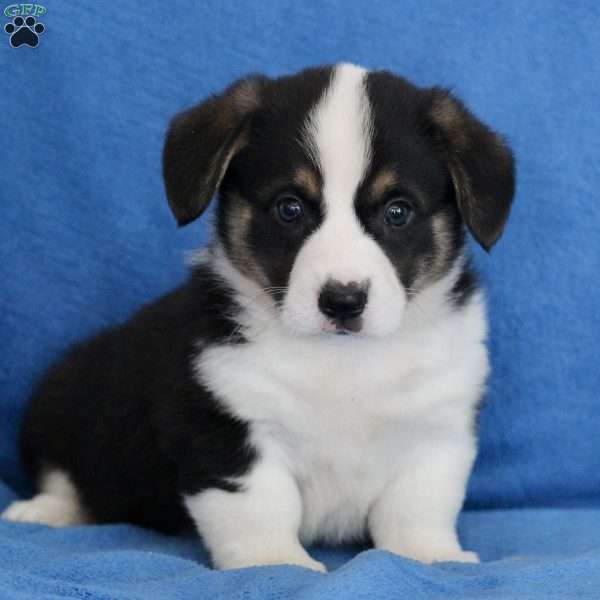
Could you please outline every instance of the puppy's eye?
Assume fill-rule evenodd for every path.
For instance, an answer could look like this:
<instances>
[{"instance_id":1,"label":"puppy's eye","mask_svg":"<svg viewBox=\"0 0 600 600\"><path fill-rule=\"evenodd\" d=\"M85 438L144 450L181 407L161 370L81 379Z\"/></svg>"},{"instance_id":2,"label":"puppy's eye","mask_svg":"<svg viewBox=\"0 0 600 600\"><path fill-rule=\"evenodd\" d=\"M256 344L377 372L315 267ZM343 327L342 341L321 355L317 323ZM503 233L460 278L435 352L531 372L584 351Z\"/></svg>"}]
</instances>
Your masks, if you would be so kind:
<instances>
[{"instance_id":1,"label":"puppy's eye","mask_svg":"<svg viewBox=\"0 0 600 600\"><path fill-rule=\"evenodd\" d=\"M296 196L289 194L284 194L277 199L275 206L276 213L279 219L285 224L291 223L297 221L303 217L304 210L302 201Z\"/></svg>"},{"instance_id":2,"label":"puppy's eye","mask_svg":"<svg viewBox=\"0 0 600 600\"><path fill-rule=\"evenodd\" d=\"M410 220L413 213L412 206L407 201L396 198L390 201L386 206L384 219L386 224L395 227L401 227L407 224Z\"/></svg>"}]
</instances>

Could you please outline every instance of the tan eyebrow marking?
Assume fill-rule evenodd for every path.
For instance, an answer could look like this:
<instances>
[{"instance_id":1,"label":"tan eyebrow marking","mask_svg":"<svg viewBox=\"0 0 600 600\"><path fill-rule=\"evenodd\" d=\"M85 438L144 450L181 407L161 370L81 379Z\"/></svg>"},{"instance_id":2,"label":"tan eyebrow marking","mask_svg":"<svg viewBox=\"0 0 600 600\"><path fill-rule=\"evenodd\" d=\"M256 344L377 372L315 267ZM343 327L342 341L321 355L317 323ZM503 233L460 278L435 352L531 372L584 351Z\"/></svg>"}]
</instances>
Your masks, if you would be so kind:
<instances>
[{"instance_id":1,"label":"tan eyebrow marking","mask_svg":"<svg viewBox=\"0 0 600 600\"><path fill-rule=\"evenodd\" d=\"M373 201L377 201L383 197L386 193L398 183L397 177L393 170L389 168L383 168L377 175L371 185L371 197Z\"/></svg>"},{"instance_id":2,"label":"tan eyebrow marking","mask_svg":"<svg viewBox=\"0 0 600 600\"><path fill-rule=\"evenodd\" d=\"M320 184L314 173L309 169L305 167L301 167L296 170L294 177L294 183L300 187L304 188L313 198L318 198L320 194Z\"/></svg>"}]
</instances>

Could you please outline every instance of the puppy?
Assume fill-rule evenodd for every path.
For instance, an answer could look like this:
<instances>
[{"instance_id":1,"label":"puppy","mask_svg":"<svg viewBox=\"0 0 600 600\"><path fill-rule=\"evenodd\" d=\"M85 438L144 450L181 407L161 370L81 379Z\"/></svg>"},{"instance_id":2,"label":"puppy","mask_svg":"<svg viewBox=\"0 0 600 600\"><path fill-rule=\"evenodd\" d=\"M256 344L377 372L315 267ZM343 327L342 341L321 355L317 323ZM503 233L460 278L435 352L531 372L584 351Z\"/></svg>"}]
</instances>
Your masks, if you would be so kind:
<instances>
[{"instance_id":1,"label":"puppy","mask_svg":"<svg viewBox=\"0 0 600 600\"><path fill-rule=\"evenodd\" d=\"M172 120L164 148L164 175L169 203L180 226L200 216L218 191L215 239L197 257L188 283L135 314L130 321L74 348L42 381L26 411L21 434L22 456L38 487L38 496L10 505L3 517L58 526L127 521L170 533L194 525L219 569L285 563L325 570L303 547L315 541L334 544L367 538L377 547L420 561L477 561L476 554L462 550L454 528L476 452L476 415L488 372L484 299L466 252L466 228L487 251L499 239L508 216L514 192L514 158L502 139L480 122L449 92L439 88L422 89L395 75L342 64L275 79L252 75Z\"/></svg>"}]
</instances>

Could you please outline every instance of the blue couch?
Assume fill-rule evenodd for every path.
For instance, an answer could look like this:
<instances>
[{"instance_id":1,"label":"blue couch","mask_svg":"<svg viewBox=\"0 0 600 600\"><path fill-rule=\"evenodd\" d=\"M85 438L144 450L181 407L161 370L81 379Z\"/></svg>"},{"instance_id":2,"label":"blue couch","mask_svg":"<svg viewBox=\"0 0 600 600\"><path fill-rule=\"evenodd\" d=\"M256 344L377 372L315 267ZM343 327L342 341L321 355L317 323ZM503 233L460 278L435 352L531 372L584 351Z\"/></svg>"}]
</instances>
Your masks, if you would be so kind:
<instances>
[{"instance_id":1,"label":"blue couch","mask_svg":"<svg viewBox=\"0 0 600 600\"><path fill-rule=\"evenodd\" d=\"M225 572L211 571L199 542L192 538L170 538L127 525L51 530L47 527L0 522L0 598L443 598L600 598L600 289L600 8L596 2L561 3L544 1L488 3L403 0L292 2L288 0L266 0L251 4L222 0L122 3L47 1L39 47L10 47L8 33L0 41L0 162L3 174L0 209L0 511L14 498L31 492L18 460L16 438L20 416L35 379L73 341L127 317L136 307L183 281L185 254L205 242L210 218L178 231L166 205L160 174L161 143L169 116L246 73L260 71L277 76L309 65L343 60L399 72L421 85L448 85L484 120L507 135L518 159L518 192L508 231L489 257L474 247L475 260L489 288L493 373L481 422L481 447L459 528L464 547L480 552L481 565L423 565L369 548L313 549L332 571L328 576L286 566Z\"/></svg>"}]
</instances>

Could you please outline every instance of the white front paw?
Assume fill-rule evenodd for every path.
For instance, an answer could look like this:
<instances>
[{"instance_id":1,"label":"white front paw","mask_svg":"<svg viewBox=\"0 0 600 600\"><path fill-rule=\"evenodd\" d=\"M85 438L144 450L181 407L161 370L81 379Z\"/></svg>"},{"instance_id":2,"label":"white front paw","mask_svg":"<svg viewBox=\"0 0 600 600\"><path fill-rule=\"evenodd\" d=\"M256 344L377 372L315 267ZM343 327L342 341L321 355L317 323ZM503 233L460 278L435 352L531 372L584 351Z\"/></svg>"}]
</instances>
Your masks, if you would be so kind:
<instances>
[{"instance_id":1,"label":"white front paw","mask_svg":"<svg viewBox=\"0 0 600 600\"><path fill-rule=\"evenodd\" d=\"M460 547L450 546L393 544L379 547L402 556L428 564L436 562L452 562L479 563L479 557L475 552L462 550Z\"/></svg>"},{"instance_id":2,"label":"white front paw","mask_svg":"<svg viewBox=\"0 0 600 600\"><path fill-rule=\"evenodd\" d=\"M478 554L473 551L461 551L457 557L450 559L457 562L461 562L477 564L481 562Z\"/></svg>"},{"instance_id":3,"label":"white front paw","mask_svg":"<svg viewBox=\"0 0 600 600\"><path fill-rule=\"evenodd\" d=\"M298 566L321 572L326 572L327 570L324 564L311 558L307 552L301 547L276 550L264 548L250 548L237 548L229 550L225 549L220 549L213 553L213 563L216 568L225 570L257 566L288 565Z\"/></svg>"}]
</instances>

